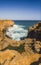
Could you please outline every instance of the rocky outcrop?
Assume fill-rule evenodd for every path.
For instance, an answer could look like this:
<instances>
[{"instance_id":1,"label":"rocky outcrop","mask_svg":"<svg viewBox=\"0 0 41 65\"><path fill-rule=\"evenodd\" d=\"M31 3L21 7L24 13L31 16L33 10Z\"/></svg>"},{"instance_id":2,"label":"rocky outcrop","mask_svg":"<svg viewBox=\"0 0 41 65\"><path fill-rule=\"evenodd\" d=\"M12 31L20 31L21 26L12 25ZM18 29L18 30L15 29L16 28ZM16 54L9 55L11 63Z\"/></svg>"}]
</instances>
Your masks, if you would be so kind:
<instances>
[{"instance_id":1,"label":"rocky outcrop","mask_svg":"<svg viewBox=\"0 0 41 65\"><path fill-rule=\"evenodd\" d=\"M0 42L3 38L4 39L6 32L7 27L13 26L14 22L10 20L0 20Z\"/></svg>"},{"instance_id":2,"label":"rocky outcrop","mask_svg":"<svg viewBox=\"0 0 41 65\"><path fill-rule=\"evenodd\" d=\"M16 51L10 50L5 50L7 51L0 52L0 64L3 65L23 65L21 61L22 60L22 56L20 55L21 54Z\"/></svg>"},{"instance_id":3,"label":"rocky outcrop","mask_svg":"<svg viewBox=\"0 0 41 65\"><path fill-rule=\"evenodd\" d=\"M14 22L10 20L0 20L0 50L1 50L8 46L9 44L6 38L5 39L6 35L6 29L9 27L14 25Z\"/></svg>"},{"instance_id":4,"label":"rocky outcrop","mask_svg":"<svg viewBox=\"0 0 41 65\"><path fill-rule=\"evenodd\" d=\"M27 54L29 54L36 53L41 54L41 42L36 40L36 39L27 38L26 40L25 38L25 47L24 47Z\"/></svg>"},{"instance_id":5,"label":"rocky outcrop","mask_svg":"<svg viewBox=\"0 0 41 65\"><path fill-rule=\"evenodd\" d=\"M38 61L38 60L41 56L41 55L37 54L33 54L27 57L28 56L24 56L24 57L19 53L18 52L13 50L8 50L8 49L4 51L1 51L0 54L0 65L30 65L32 63L36 61Z\"/></svg>"},{"instance_id":6,"label":"rocky outcrop","mask_svg":"<svg viewBox=\"0 0 41 65\"><path fill-rule=\"evenodd\" d=\"M25 51L28 52L26 53L31 52L28 54L34 53L40 53L41 55L41 22L34 25L34 26L29 28L28 33L27 39L25 39ZM32 51L30 51L30 50L31 50Z\"/></svg>"},{"instance_id":7,"label":"rocky outcrop","mask_svg":"<svg viewBox=\"0 0 41 65\"><path fill-rule=\"evenodd\" d=\"M14 25L14 22L10 20L0 20L0 65L32 65L33 63L34 62L38 62L36 61L40 62L38 61L40 57L41 59L41 23L36 24L32 27L29 28L29 32L27 38L23 40L19 41L13 40L9 37L6 35L6 32L7 28Z\"/></svg>"},{"instance_id":8,"label":"rocky outcrop","mask_svg":"<svg viewBox=\"0 0 41 65\"><path fill-rule=\"evenodd\" d=\"M14 22L10 20L0 20L0 50L4 49L9 46L9 45L15 47L19 47L22 43L23 45L23 41L19 41L13 40L8 36L6 35L6 31L8 27L10 27L14 25Z\"/></svg>"},{"instance_id":9,"label":"rocky outcrop","mask_svg":"<svg viewBox=\"0 0 41 65\"><path fill-rule=\"evenodd\" d=\"M34 25L33 27L29 28L29 30L28 37L31 38L35 38L37 40L41 41L41 22L39 23Z\"/></svg>"},{"instance_id":10,"label":"rocky outcrop","mask_svg":"<svg viewBox=\"0 0 41 65\"><path fill-rule=\"evenodd\" d=\"M14 22L10 20L0 20L0 31L2 31L6 29L6 28L14 25Z\"/></svg>"}]
</instances>

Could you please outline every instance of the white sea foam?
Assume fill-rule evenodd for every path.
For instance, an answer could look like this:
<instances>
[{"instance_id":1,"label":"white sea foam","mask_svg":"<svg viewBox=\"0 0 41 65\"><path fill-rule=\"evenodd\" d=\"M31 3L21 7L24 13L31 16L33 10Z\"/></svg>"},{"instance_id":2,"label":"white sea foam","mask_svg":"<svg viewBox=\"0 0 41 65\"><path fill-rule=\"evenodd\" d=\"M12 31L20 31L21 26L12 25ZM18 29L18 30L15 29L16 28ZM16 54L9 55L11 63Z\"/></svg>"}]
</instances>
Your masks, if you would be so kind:
<instances>
[{"instance_id":1,"label":"white sea foam","mask_svg":"<svg viewBox=\"0 0 41 65\"><path fill-rule=\"evenodd\" d=\"M9 27L7 30L6 35L7 35L13 39L14 40L20 41L19 40L21 39L19 38L26 37L28 32L26 29L23 28L26 26L18 25L13 25L13 27Z\"/></svg>"}]
</instances>

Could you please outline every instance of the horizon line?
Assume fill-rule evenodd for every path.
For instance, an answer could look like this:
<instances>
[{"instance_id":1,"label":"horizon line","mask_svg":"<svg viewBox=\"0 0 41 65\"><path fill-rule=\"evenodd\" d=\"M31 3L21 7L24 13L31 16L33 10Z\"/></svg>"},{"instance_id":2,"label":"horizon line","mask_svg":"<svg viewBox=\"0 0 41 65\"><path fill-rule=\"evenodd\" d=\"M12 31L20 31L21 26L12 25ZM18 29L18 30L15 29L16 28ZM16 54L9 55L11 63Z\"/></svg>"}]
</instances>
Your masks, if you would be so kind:
<instances>
[{"instance_id":1,"label":"horizon line","mask_svg":"<svg viewBox=\"0 0 41 65\"><path fill-rule=\"evenodd\" d=\"M31 21L35 20L38 21L36 20L41 21L41 19L0 19L1 20L33 20Z\"/></svg>"}]
</instances>

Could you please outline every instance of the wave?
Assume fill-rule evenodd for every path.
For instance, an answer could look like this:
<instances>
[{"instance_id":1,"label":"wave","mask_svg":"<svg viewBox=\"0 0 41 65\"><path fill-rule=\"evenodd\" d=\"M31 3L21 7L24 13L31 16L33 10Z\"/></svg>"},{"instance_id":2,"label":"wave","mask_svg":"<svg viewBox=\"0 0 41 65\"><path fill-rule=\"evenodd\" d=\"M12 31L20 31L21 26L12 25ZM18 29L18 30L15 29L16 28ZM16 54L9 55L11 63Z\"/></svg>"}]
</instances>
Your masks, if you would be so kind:
<instances>
[{"instance_id":1,"label":"wave","mask_svg":"<svg viewBox=\"0 0 41 65\"><path fill-rule=\"evenodd\" d=\"M25 29L25 26L19 25L15 25L17 24L13 25L13 27L9 27L7 30L6 35L7 35L13 39L13 40L17 40L17 41L21 40L22 37L27 37L27 33L28 33L27 29Z\"/></svg>"}]
</instances>

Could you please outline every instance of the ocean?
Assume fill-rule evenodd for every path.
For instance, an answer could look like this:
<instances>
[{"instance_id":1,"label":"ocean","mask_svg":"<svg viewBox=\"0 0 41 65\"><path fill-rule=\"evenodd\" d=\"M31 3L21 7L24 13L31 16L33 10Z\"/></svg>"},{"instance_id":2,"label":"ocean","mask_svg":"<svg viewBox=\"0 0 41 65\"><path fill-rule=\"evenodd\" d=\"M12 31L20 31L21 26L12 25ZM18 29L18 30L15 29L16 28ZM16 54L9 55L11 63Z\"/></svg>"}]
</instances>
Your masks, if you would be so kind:
<instances>
[{"instance_id":1,"label":"ocean","mask_svg":"<svg viewBox=\"0 0 41 65\"><path fill-rule=\"evenodd\" d=\"M14 20L15 24L14 23L13 27L9 27L7 30L6 35L7 35L13 39L13 40L17 40L18 41L22 39L23 37L23 39L27 37L28 33L28 29L29 27L34 25L35 24L39 22L40 21L36 21L26 20Z\"/></svg>"},{"instance_id":2,"label":"ocean","mask_svg":"<svg viewBox=\"0 0 41 65\"><path fill-rule=\"evenodd\" d=\"M24 27L26 28L30 28L28 27L32 26L37 23L41 21L39 20L14 20L15 24L20 25L26 26Z\"/></svg>"}]
</instances>

